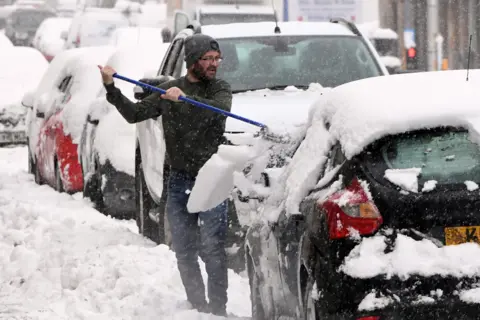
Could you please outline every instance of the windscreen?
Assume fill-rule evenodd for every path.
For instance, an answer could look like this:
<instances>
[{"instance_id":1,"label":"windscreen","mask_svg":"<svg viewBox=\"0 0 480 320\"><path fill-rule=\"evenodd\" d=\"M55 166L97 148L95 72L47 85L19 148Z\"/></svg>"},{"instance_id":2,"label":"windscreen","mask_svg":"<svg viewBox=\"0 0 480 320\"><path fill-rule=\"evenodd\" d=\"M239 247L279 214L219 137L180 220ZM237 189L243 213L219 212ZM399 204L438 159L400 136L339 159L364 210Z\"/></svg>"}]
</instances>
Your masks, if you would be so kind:
<instances>
[{"instance_id":1,"label":"windscreen","mask_svg":"<svg viewBox=\"0 0 480 320\"><path fill-rule=\"evenodd\" d=\"M469 139L469 135L467 131L446 131L436 132L432 131L421 133L395 137L381 148L381 153L383 161L387 169L396 169L421 168L421 173L419 179L422 183L429 180L436 180L438 184L462 184L468 180L480 182L480 147Z\"/></svg>"},{"instance_id":2,"label":"windscreen","mask_svg":"<svg viewBox=\"0 0 480 320\"><path fill-rule=\"evenodd\" d=\"M236 39L218 39L223 59L216 76L229 82L234 92L267 88L276 89L282 89L290 85L301 87L307 87L312 83L319 83L325 87L334 87L352 81L382 75L379 67L373 58L365 43L360 37L346 36L271 36L267 37L240 38Z\"/></svg>"},{"instance_id":3,"label":"windscreen","mask_svg":"<svg viewBox=\"0 0 480 320\"><path fill-rule=\"evenodd\" d=\"M398 56L398 40L394 39L373 39L374 47L375 47L377 51L380 56Z\"/></svg>"},{"instance_id":4,"label":"windscreen","mask_svg":"<svg viewBox=\"0 0 480 320\"><path fill-rule=\"evenodd\" d=\"M200 16L200 21L199 21L201 25L213 25L234 23L255 22L271 21L275 21L274 14L242 14L234 13L236 14L231 13L225 14L206 14L202 13Z\"/></svg>"}]
</instances>

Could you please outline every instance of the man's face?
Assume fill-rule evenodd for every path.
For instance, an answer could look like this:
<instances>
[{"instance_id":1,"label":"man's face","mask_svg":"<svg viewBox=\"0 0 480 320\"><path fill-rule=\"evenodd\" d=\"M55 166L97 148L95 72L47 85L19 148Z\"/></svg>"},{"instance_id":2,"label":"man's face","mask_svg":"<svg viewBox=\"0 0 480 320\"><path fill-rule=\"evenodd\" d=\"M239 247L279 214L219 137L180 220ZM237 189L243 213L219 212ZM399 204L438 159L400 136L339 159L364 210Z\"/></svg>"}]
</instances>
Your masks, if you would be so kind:
<instances>
[{"instance_id":1,"label":"man's face","mask_svg":"<svg viewBox=\"0 0 480 320\"><path fill-rule=\"evenodd\" d=\"M201 80L211 80L215 79L218 65L221 61L221 56L219 52L215 51L207 51L193 66L193 72L196 77Z\"/></svg>"}]
</instances>

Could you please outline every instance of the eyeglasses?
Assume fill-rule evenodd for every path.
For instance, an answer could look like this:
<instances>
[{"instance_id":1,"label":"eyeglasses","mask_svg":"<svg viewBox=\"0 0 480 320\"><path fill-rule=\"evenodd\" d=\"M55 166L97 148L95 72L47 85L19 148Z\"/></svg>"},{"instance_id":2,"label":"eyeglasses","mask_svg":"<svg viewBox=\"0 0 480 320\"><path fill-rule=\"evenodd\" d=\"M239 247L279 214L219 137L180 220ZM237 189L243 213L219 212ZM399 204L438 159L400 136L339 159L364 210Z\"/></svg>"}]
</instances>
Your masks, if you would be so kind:
<instances>
[{"instance_id":1,"label":"eyeglasses","mask_svg":"<svg viewBox=\"0 0 480 320\"><path fill-rule=\"evenodd\" d=\"M207 61L211 63L215 61L215 62L219 63L222 62L223 58L219 57L216 57L208 56L203 58L202 58L199 60L206 61Z\"/></svg>"}]
</instances>

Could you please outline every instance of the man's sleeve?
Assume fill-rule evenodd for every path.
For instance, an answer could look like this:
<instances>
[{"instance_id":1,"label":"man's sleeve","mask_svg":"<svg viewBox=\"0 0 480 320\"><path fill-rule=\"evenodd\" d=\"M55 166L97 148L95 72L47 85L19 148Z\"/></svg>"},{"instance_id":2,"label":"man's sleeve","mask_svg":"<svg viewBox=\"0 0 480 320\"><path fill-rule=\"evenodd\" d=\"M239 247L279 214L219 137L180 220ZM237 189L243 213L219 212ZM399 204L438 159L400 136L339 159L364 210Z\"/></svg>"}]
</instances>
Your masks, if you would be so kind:
<instances>
[{"instance_id":1,"label":"man's sleeve","mask_svg":"<svg viewBox=\"0 0 480 320\"><path fill-rule=\"evenodd\" d=\"M167 102L161 98L159 93L155 92L144 99L136 103L131 101L121 93L121 90L115 87L114 83L105 85L107 101L116 107L119 112L128 123L135 123L159 116L162 114L162 110L166 105Z\"/></svg>"}]
</instances>

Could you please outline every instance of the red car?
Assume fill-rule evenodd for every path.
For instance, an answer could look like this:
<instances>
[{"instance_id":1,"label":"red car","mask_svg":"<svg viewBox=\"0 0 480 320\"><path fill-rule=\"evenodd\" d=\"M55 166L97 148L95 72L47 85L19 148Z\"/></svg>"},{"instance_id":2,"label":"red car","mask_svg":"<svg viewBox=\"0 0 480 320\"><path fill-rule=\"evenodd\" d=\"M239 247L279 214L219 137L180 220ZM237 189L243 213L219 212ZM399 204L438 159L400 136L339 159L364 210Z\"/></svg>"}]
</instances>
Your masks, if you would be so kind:
<instances>
[{"instance_id":1,"label":"red car","mask_svg":"<svg viewBox=\"0 0 480 320\"><path fill-rule=\"evenodd\" d=\"M81 192L83 188L83 178L81 166L78 158L77 147L90 103L95 98L102 87L101 77L96 65L103 65L114 51L112 47L97 47L93 48L79 48L79 54L73 56L65 66L58 80L58 84L55 88L53 93L49 93L45 108L37 108L36 116L45 120L40 130L38 142L35 151L36 166L35 175L36 182L40 184L46 183L54 187L57 191L70 193Z\"/></svg>"}]
</instances>

